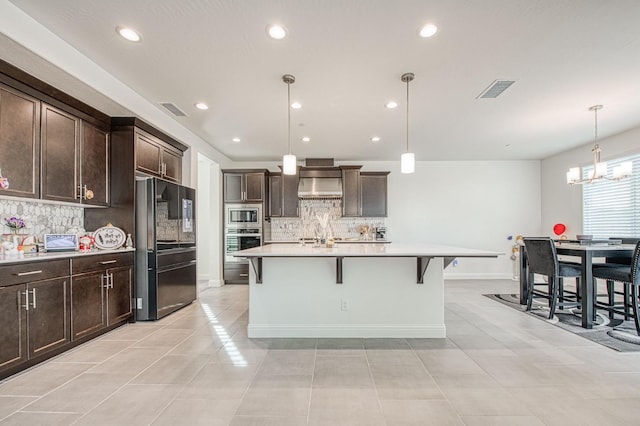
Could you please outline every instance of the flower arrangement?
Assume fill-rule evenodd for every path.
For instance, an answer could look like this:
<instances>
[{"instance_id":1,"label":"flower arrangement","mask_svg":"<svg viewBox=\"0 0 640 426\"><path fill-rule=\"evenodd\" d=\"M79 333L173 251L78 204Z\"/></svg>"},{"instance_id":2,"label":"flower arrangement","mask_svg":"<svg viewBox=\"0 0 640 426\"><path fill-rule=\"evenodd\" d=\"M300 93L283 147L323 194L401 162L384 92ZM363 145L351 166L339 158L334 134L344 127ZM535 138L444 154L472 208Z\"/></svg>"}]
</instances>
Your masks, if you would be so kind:
<instances>
[{"instance_id":1,"label":"flower arrangement","mask_svg":"<svg viewBox=\"0 0 640 426\"><path fill-rule=\"evenodd\" d=\"M9 227L10 228L12 233L17 234L18 230L26 227L26 223L24 219L21 218L16 216L13 216L9 218L4 218L5 226Z\"/></svg>"}]
</instances>

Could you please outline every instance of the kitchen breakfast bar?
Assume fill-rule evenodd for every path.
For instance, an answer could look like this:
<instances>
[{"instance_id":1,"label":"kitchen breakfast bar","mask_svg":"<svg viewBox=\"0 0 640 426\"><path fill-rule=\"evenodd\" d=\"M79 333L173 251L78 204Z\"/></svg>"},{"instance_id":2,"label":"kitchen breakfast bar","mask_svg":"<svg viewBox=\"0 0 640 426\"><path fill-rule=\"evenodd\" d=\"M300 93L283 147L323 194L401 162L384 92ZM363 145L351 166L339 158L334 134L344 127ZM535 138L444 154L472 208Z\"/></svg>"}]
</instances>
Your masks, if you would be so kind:
<instances>
[{"instance_id":1,"label":"kitchen breakfast bar","mask_svg":"<svg viewBox=\"0 0 640 426\"><path fill-rule=\"evenodd\" d=\"M503 253L430 244L354 244L342 243L330 248L296 244L272 244L236 252L235 256L248 258L250 263L248 336L252 338L369 338L373 337L396 338L446 338L444 319L444 286L443 271L456 258L494 258Z\"/></svg>"}]
</instances>

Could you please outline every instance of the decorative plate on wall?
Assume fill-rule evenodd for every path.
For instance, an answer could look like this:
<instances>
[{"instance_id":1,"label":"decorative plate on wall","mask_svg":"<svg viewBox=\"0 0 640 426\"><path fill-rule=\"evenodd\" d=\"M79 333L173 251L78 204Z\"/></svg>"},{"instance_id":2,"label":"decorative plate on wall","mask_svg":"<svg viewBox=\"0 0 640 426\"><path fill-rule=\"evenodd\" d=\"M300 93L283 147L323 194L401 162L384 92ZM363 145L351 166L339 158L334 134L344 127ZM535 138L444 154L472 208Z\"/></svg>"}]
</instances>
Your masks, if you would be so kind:
<instances>
[{"instance_id":1,"label":"decorative plate on wall","mask_svg":"<svg viewBox=\"0 0 640 426\"><path fill-rule=\"evenodd\" d=\"M110 224L96 230L93 234L93 239L94 237L96 247L103 249L115 249L121 247L124 243L126 239L126 235L122 229L113 226Z\"/></svg>"}]
</instances>

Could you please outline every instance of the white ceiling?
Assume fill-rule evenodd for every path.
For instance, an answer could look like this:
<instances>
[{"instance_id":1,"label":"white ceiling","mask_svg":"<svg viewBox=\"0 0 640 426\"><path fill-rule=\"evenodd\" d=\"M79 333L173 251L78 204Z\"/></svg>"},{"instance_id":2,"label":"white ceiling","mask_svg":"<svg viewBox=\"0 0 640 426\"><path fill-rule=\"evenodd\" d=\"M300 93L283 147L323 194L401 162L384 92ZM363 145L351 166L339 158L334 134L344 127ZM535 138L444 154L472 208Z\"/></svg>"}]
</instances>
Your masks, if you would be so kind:
<instances>
[{"instance_id":1,"label":"white ceiling","mask_svg":"<svg viewBox=\"0 0 640 426\"><path fill-rule=\"evenodd\" d=\"M397 160L405 148L406 86L399 78L405 72L416 73L410 88L410 148L419 160L502 160L543 158L593 140L593 116L588 107L595 104L605 104L598 117L601 138L640 126L640 1L636 0L184 0L10 0L18 7L156 106L169 100L189 115L183 118L171 117L234 160L278 160L287 149L287 88L280 77L288 72L297 78L291 87L292 99L301 102L304 108L292 111L292 150L299 158L332 157L341 160ZM47 81L112 115L131 115L127 110L69 76L53 69L46 71ZM4 59L38 76L43 74L42 61L30 56L4 36L0 40ZM497 99L475 99L496 78L517 81ZM114 30L117 25L133 26L143 35L143 42L134 44L121 39ZM280 23L290 31L288 37L280 42L267 38L265 28L269 23ZM426 22L437 24L440 32L428 40L417 37L417 29ZM211 109L203 112L192 107L197 100L207 102ZM384 103L393 99L401 105L395 110L387 110ZM301 136L310 136L311 143L301 143ZM382 139L375 144L368 139L375 135ZM232 143L232 137L241 137L242 143Z\"/></svg>"}]
</instances>

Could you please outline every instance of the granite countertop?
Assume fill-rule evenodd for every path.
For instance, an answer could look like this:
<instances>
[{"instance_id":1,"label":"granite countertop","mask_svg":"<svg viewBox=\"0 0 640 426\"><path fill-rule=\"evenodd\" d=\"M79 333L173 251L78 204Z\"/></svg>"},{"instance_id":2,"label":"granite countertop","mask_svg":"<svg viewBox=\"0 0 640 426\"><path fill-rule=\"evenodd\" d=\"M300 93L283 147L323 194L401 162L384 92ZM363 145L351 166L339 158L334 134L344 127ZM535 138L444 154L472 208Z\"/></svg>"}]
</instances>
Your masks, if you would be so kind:
<instances>
[{"instance_id":1,"label":"granite countertop","mask_svg":"<svg viewBox=\"0 0 640 426\"><path fill-rule=\"evenodd\" d=\"M338 244L331 248L319 247L315 248L308 244L304 246L297 244L271 244L235 252L233 255L237 257L496 257L503 254L499 252L447 246L432 244L402 244L398 243L390 244L378 244L371 242L367 244L357 243L353 244L347 243Z\"/></svg>"},{"instance_id":2,"label":"granite countertop","mask_svg":"<svg viewBox=\"0 0 640 426\"><path fill-rule=\"evenodd\" d=\"M135 248L119 248L121 249L105 250L75 251L51 252L27 253L20 255L0 255L0 265L4 264L51 260L58 259L106 254L116 253L135 252Z\"/></svg>"}]
</instances>

